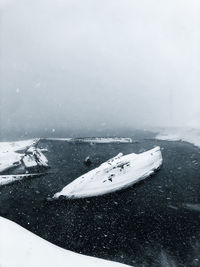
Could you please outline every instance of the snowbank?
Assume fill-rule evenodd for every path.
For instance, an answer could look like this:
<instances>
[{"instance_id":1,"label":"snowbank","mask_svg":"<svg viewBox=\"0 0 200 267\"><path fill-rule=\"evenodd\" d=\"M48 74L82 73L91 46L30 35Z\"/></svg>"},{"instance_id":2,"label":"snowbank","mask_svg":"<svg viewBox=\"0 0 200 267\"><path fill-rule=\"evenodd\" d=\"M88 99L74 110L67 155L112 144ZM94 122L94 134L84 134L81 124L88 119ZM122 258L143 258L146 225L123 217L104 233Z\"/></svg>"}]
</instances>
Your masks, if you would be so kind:
<instances>
[{"instance_id":1,"label":"snowbank","mask_svg":"<svg viewBox=\"0 0 200 267\"><path fill-rule=\"evenodd\" d=\"M128 266L123 264L122 264L104 260L92 257L81 255L58 247L52 244L33 234L15 223L1 217L0 218L0 266L5 267L71 267L96 267L117 267Z\"/></svg>"},{"instance_id":2,"label":"snowbank","mask_svg":"<svg viewBox=\"0 0 200 267\"><path fill-rule=\"evenodd\" d=\"M160 132L156 137L156 139L160 140L175 141L183 141L191 143L200 148L200 130L198 129L176 129L172 128L174 129L166 129Z\"/></svg>"},{"instance_id":3,"label":"snowbank","mask_svg":"<svg viewBox=\"0 0 200 267\"><path fill-rule=\"evenodd\" d=\"M133 153L125 156L121 153L115 157L102 164L98 167L87 173L81 176L65 187L63 189L61 192L55 194L53 198L56 199L62 196L69 198L81 198L102 195L112 192L117 191L130 186L139 181L144 179L152 174L161 166L162 162L162 156L161 151L159 146L153 149L140 154L135 154Z\"/></svg>"}]
</instances>

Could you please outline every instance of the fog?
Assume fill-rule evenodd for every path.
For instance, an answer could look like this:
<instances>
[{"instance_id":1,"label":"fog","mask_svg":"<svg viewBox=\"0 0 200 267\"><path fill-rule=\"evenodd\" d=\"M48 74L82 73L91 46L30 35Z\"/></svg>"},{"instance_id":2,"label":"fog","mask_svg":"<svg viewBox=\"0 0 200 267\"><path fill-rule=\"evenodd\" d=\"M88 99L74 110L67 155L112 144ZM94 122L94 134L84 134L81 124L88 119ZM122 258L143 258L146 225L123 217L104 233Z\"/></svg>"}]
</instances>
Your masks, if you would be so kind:
<instances>
[{"instance_id":1,"label":"fog","mask_svg":"<svg viewBox=\"0 0 200 267\"><path fill-rule=\"evenodd\" d=\"M154 0L47 0L0 0L0 126L0 130L5 132L19 130L24 131L58 129L93 129L110 127L129 128L143 128L165 126L200 127L200 121L200 4L199 0L170 0L166 1Z\"/></svg>"}]
</instances>

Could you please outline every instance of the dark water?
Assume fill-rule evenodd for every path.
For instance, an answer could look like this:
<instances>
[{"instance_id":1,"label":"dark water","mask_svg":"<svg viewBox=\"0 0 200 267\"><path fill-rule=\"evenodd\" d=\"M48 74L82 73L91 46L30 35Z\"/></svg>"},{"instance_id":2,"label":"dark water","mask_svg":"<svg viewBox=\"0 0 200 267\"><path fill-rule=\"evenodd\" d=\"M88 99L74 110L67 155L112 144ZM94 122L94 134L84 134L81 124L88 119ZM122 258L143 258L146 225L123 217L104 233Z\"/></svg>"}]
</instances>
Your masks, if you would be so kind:
<instances>
[{"instance_id":1,"label":"dark water","mask_svg":"<svg viewBox=\"0 0 200 267\"><path fill-rule=\"evenodd\" d=\"M192 145L182 142L170 142L142 139L136 143L130 144L73 144L56 141L41 141L40 146L49 148L47 155L51 168L49 174L39 178L23 181L0 188L0 215L14 221L47 240L61 247L85 254L113 260L137 266L186 266L200 266L200 212L185 207L185 203L200 204L200 151ZM162 169L152 177L126 190L105 196L78 200L61 200L49 202L45 199L51 196L77 177L90 169L82 164L86 156L90 155L93 168L122 151L125 154L133 152L141 152L157 145L161 146L164 160Z\"/></svg>"}]
</instances>

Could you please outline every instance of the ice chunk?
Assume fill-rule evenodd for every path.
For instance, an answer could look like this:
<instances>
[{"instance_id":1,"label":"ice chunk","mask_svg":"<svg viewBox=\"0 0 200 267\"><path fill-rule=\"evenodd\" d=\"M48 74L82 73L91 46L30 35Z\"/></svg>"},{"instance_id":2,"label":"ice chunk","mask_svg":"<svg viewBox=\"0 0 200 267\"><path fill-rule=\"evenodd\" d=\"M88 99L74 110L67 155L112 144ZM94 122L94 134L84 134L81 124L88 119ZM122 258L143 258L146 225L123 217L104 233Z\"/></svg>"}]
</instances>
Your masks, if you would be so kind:
<instances>
[{"instance_id":1,"label":"ice chunk","mask_svg":"<svg viewBox=\"0 0 200 267\"><path fill-rule=\"evenodd\" d=\"M81 176L65 187L63 189L61 192L55 194L53 198L57 199L61 196L64 196L68 198L81 198L102 195L122 189L130 186L139 181L144 179L152 174L161 166L162 162L162 156L161 151L159 146L153 149L140 154L134 154L134 153L123 156L121 153L115 157L102 164L98 167L87 173Z\"/></svg>"},{"instance_id":2,"label":"ice chunk","mask_svg":"<svg viewBox=\"0 0 200 267\"><path fill-rule=\"evenodd\" d=\"M13 142L0 142L0 173L9 169L17 166L21 164L21 160L23 156L24 155L16 152L21 151L28 149L31 145L32 146L36 145L39 140L40 139L32 139L30 140L21 141Z\"/></svg>"},{"instance_id":3,"label":"ice chunk","mask_svg":"<svg viewBox=\"0 0 200 267\"><path fill-rule=\"evenodd\" d=\"M1 142L0 145L0 173L6 174L5 173L5 171L12 168L24 165L25 169L24 170L24 174L28 170L30 171L31 168L36 168L36 171L40 170L41 172L41 167L48 167L48 161L47 159L41 151L40 149L35 147L35 146L39 140L40 139L33 139L35 140L30 140L14 142L10 143L11 142ZM0 178L0 185L8 184L15 181L23 179L25 177L34 176L31 174L29 175L25 174L23 175L1 175ZM23 161L23 165L22 164Z\"/></svg>"},{"instance_id":4,"label":"ice chunk","mask_svg":"<svg viewBox=\"0 0 200 267\"><path fill-rule=\"evenodd\" d=\"M1 186L13 183L17 181L18 181L29 178L38 177L46 174L44 173L32 173L28 174L24 174L10 175L0 175L0 186Z\"/></svg>"},{"instance_id":5,"label":"ice chunk","mask_svg":"<svg viewBox=\"0 0 200 267\"><path fill-rule=\"evenodd\" d=\"M31 168L42 167L48 167L48 161L44 154L43 154L39 148L31 147L26 151L26 152L22 160L24 164L27 169Z\"/></svg>"},{"instance_id":6,"label":"ice chunk","mask_svg":"<svg viewBox=\"0 0 200 267\"><path fill-rule=\"evenodd\" d=\"M8 267L41 267L61 267L65 266L70 267L96 267L94 266L103 267L124 267L128 265L126 265L110 261L100 259L79 254L66 250L54 245L47 241L39 237L25 229L15 223L1 217L0 218L0 262L1 266Z\"/></svg>"},{"instance_id":7,"label":"ice chunk","mask_svg":"<svg viewBox=\"0 0 200 267\"><path fill-rule=\"evenodd\" d=\"M92 163L89 156L87 156L84 161L84 164L89 167Z\"/></svg>"}]
</instances>

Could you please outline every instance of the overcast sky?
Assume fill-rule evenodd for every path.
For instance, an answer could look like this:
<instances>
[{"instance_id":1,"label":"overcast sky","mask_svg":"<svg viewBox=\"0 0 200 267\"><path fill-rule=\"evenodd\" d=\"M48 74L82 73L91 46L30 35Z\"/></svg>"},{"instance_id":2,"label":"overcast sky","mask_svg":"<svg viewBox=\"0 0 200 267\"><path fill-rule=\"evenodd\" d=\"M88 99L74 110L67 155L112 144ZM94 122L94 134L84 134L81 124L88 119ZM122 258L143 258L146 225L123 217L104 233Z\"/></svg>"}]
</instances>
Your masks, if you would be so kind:
<instances>
[{"instance_id":1,"label":"overcast sky","mask_svg":"<svg viewBox=\"0 0 200 267\"><path fill-rule=\"evenodd\" d=\"M47 0L0 0L0 115L1 129L12 130L19 128L29 132L33 129L85 128L112 127L123 127L142 128L152 126L185 126L200 127L200 0Z\"/></svg>"}]
</instances>

